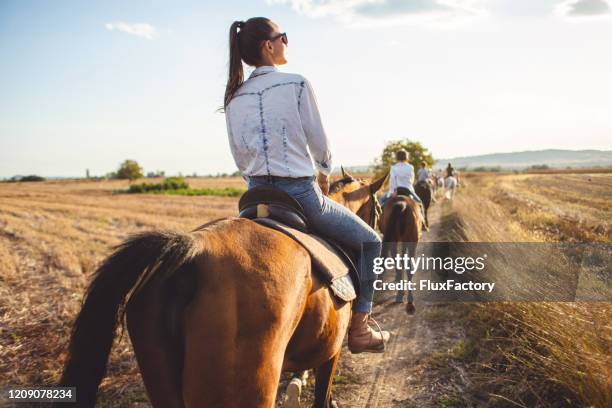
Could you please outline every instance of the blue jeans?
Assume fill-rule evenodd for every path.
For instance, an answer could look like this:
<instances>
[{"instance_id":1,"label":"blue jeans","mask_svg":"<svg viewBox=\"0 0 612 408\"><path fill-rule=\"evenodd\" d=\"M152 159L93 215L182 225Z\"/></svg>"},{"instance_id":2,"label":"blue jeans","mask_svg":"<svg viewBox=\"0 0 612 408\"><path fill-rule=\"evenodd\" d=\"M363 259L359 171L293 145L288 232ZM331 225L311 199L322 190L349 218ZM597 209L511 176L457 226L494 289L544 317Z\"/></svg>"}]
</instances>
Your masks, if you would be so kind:
<instances>
[{"instance_id":1,"label":"blue jeans","mask_svg":"<svg viewBox=\"0 0 612 408\"><path fill-rule=\"evenodd\" d=\"M360 277L360 295L353 303L353 311L371 313L374 289L373 284L377 277L373 270L374 258L381 256L382 242L377 232L360 218L345 207L324 196L313 175L312 179L296 180L277 180L269 182L265 180L248 178L248 189L258 186L273 186L286 192L298 201L302 206L309 221L309 225L313 231L330 238L361 254L358 259L358 269ZM362 247L365 242L371 243Z\"/></svg>"}]
</instances>

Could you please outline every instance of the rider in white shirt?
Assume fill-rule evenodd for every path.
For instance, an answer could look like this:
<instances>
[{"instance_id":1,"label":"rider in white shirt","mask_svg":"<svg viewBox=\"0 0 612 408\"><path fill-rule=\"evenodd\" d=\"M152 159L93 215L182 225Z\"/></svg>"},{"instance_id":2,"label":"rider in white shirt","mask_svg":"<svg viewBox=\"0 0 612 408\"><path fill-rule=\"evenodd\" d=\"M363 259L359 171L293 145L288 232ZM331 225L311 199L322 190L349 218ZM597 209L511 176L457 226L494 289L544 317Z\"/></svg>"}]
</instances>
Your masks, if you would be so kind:
<instances>
[{"instance_id":1,"label":"rider in white shirt","mask_svg":"<svg viewBox=\"0 0 612 408\"><path fill-rule=\"evenodd\" d=\"M414 169L412 165L406 161L399 161L391 167L390 174L390 179L389 190L388 195L392 195L398 187L402 187L410 189L412 187L414 180Z\"/></svg>"},{"instance_id":2,"label":"rider in white shirt","mask_svg":"<svg viewBox=\"0 0 612 408\"><path fill-rule=\"evenodd\" d=\"M417 182L426 181L426 182L431 178L431 174L429 170L426 167L426 166L425 162L422 162L419 169L417 173Z\"/></svg>"},{"instance_id":3,"label":"rider in white shirt","mask_svg":"<svg viewBox=\"0 0 612 408\"><path fill-rule=\"evenodd\" d=\"M374 283L378 278L374 271L374 262L381 255L382 243L377 232L349 209L329 198L329 175L333 167L330 143L323 126L314 91L309 81L300 74L281 72L276 66L286 64L287 33L281 32L278 25L267 18L255 17L245 21L235 21L230 28L230 62L224 104L229 143L236 165L248 183L248 188L269 187L283 190L299 202L308 220L310 230L334 240L359 253L358 266L361 290L352 307L353 311L348 336L348 349L354 353L383 351L391 335L388 331L374 331L368 324L373 305ZM248 78L244 81L243 62L255 68Z\"/></svg>"},{"instance_id":4,"label":"rider in white shirt","mask_svg":"<svg viewBox=\"0 0 612 408\"><path fill-rule=\"evenodd\" d=\"M407 189L414 200L420 204L422 204L421 200L415 192L413 187L414 177L414 167L408 162L409 156L408 152L402 149L395 153L397 162L390 168L390 178L389 191L382 197L380 201L382 205L391 197L397 194L397 188L403 188Z\"/></svg>"},{"instance_id":5,"label":"rider in white shirt","mask_svg":"<svg viewBox=\"0 0 612 408\"><path fill-rule=\"evenodd\" d=\"M411 197L414 201L418 203L421 210L423 220L426 220L424 207L421 199L416 193L413 186L414 176L414 168L408 161L409 155L407 151L402 149L396 152L396 158L397 162L391 166L390 173L390 182L389 191L380 198L380 203L383 207L388 199L399 194L406 194ZM428 231L429 229L425 221L423 224L423 229Z\"/></svg>"}]
</instances>

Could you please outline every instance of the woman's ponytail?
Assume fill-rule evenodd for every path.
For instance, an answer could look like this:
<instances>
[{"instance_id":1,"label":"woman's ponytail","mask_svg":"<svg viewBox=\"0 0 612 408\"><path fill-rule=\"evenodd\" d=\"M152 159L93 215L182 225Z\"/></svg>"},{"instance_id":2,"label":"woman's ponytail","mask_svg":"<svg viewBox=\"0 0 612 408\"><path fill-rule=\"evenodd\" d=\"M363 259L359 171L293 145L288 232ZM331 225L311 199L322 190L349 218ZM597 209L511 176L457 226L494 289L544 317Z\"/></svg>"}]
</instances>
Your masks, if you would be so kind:
<instances>
[{"instance_id":1,"label":"woman's ponytail","mask_svg":"<svg viewBox=\"0 0 612 408\"><path fill-rule=\"evenodd\" d=\"M244 81L244 75L242 61L253 67L261 61L261 45L274 31L274 26L271 20L264 17L255 17L249 19L245 22L241 21L235 21L231 26L229 32L229 71L224 100L223 109L225 110L238 89Z\"/></svg>"},{"instance_id":2,"label":"woman's ponytail","mask_svg":"<svg viewBox=\"0 0 612 408\"><path fill-rule=\"evenodd\" d=\"M229 48L230 52L229 59L229 71L224 100L224 109L227 107L233 96L244 80L244 75L239 44L239 30L243 27L245 23L241 21L236 21L230 26L229 37Z\"/></svg>"}]
</instances>

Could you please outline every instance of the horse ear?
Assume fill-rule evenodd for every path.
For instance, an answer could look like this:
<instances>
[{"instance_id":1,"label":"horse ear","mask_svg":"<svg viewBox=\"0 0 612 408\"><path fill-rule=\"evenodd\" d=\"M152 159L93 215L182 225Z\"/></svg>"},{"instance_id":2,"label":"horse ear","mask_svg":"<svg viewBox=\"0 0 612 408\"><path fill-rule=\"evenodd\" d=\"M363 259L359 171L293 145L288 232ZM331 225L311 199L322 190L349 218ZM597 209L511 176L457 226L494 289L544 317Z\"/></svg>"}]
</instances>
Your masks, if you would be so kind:
<instances>
[{"instance_id":1,"label":"horse ear","mask_svg":"<svg viewBox=\"0 0 612 408\"><path fill-rule=\"evenodd\" d=\"M382 187L389 173L388 172L383 176L377 180L376 180L370 184L370 192L374 194L375 193Z\"/></svg>"},{"instance_id":2,"label":"horse ear","mask_svg":"<svg viewBox=\"0 0 612 408\"><path fill-rule=\"evenodd\" d=\"M350 178L348 177L352 178L352 177L348 172L344 170L343 166L341 166L341 171L343 179L344 178Z\"/></svg>"}]
</instances>

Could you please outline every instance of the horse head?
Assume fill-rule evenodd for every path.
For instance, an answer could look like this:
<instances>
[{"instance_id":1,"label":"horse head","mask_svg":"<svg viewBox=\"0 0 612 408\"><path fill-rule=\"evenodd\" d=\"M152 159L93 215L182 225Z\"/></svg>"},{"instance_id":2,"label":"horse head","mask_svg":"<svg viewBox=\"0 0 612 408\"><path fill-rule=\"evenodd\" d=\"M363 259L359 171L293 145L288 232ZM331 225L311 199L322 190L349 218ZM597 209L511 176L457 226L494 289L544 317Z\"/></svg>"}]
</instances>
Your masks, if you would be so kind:
<instances>
[{"instance_id":1,"label":"horse head","mask_svg":"<svg viewBox=\"0 0 612 408\"><path fill-rule=\"evenodd\" d=\"M355 178L341 166L342 178L333 182L330 186L329 197L335 201L343 205L356 214L373 228L377 227L382 211L381 207L376 195L383 185L388 173L368 184L363 180Z\"/></svg>"}]
</instances>

